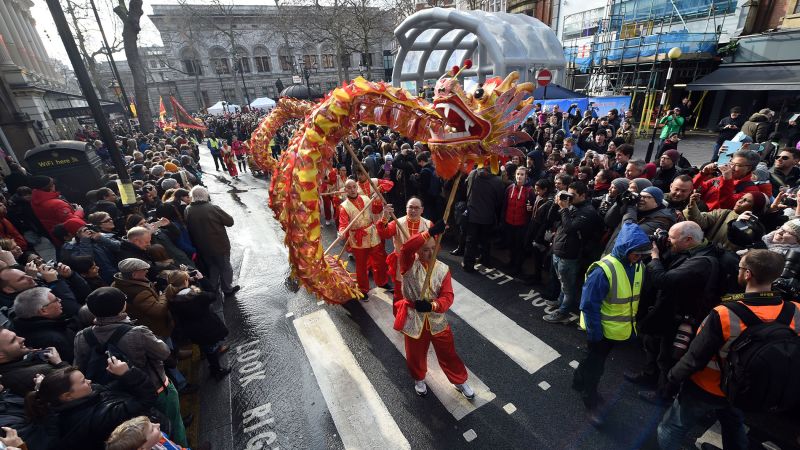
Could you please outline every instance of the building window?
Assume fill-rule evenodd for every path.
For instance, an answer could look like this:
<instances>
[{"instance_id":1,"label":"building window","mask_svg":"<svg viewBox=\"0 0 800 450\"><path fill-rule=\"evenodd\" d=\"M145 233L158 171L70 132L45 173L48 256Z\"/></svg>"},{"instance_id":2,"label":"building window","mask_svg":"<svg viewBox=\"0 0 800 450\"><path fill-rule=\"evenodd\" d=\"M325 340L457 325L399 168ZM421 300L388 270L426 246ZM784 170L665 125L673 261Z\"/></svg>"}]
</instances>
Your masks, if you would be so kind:
<instances>
[{"instance_id":1,"label":"building window","mask_svg":"<svg viewBox=\"0 0 800 450\"><path fill-rule=\"evenodd\" d=\"M799 1L795 4L794 13L795 14L800 14L800 1Z\"/></svg>"},{"instance_id":2,"label":"building window","mask_svg":"<svg viewBox=\"0 0 800 450\"><path fill-rule=\"evenodd\" d=\"M203 74L202 70L202 66L199 60L185 59L182 62L185 71L187 75L192 76L197 75L201 75Z\"/></svg>"},{"instance_id":3,"label":"building window","mask_svg":"<svg viewBox=\"0 0 800 450\"><path fill-rule=\"evenodd\" d=\"M371 53L361 53L361 65L365 66L365 67L369 66L370 68L373 64L372 61L373 61Z\"/></svg>"},{"instance_id":4,"label":"building window","mask_svg":"<svg viewBox=\"0 0 800 450\"><path fill-rule=\"evenodd\" d=\"M575 14L569 15L564 18L562 41L582 37L593 36L598 30L601 21L603 17L604 7L601 7Z\"/></svg>"},{"instance_id":5,"label":"building window","mask_svg":"<svg viewBox=\"0 0 800 450\"><path fill-rule=\"evenodd\" d=\"M245 56L246 57L241 57L237 62L237 70L244 73L251 73L251 68L249 58Z\"/></svg>"},{"instance_id":6,"label":"building window","mask_svg":"<svg viewBox=\"0 0 800 450\"><path fill-rule=\"evenodd\" d=\"M224 88L223 91L223 100L228 101L226 102L232 103L236 101L236 93L234 88Z\"/></svg>"},{"instance_id":7,"label":"building window","mask_svg":"<svg viewBox=\"0 0 800 450\"><path fill-rule=\"evenodd\" d=\"M165 61L161 60L159 62L159 67L162 68L166 68L167 66Z\"/></svg>"},{"instance_id":8,"label":"building window","mask_svg":"<svg viewBox=\"0 0 800 450\"><path fill-rule=\"evenodd\" d=\"M351 65L351 55L348 53L346 53L342 55L341 56L340 66L343 68L349 68Z\"/></svg>"},{"instance_id":9,"label":"building window","mask_svg":"<svg viewBox=\"0 0 800 450\"><path fill-rule=\"evenodd\" d=\"M335 68L335 56L332 54L326 54L322 55L322 68L325 69L330 69Z\"/></svg>"},{"instance_id":10,"label":"building window","mask_svg":"<svg viewBox=\"0 0 800 450\"><path fill-rule=\"evenodd\" d=\"M254 59L255 61L256 71L260 73L267 72L271 72L270 61L270 56L255 56Z\"/></svg>"},{"instance_id":11,"label":"building window","mask_svg":"<svg viewBox=\"0 0 800 450\"><path fill-rule=\"evenodd\" d=\"M204 90L202 92L203 104L206 106L210 106L211 104L209 95L208 91Z\"/></svg>"},{"instance_id":12,"label":"building window","mask_svg":"<svg viewBox=\"0 0 800 450\"><path fill-rule=\"evenodd\" d=\"M210 58L210 65L217 74L230 74L230 69L229 62L227 58Z\"/></svg>"},{"instance_id":13,"label":"building window","mask_svg":"<svg viewBox=\"0 0 800 450\"><path fill-rule=\"evenodd\" d=\"M149 60L148 65L149 63L150 68L154 69L158 68L158 61L154 60Z\"/></svg>"}]
</instances>

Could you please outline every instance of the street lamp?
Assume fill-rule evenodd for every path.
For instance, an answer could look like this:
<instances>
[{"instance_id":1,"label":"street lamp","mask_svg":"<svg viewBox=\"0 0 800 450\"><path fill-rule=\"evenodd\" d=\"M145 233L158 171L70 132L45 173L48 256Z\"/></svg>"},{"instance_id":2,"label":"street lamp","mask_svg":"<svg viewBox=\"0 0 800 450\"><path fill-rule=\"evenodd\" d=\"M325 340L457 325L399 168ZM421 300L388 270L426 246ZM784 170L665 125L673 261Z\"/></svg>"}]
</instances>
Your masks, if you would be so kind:
<instances>
[{"instance_id":1,"label":"street lamp","mask_svg":"<svg viewBox=\"0 0 800 450\"><path fill-rule=\"evenodd\" d=\"M649 162L652 156L657 130L657 126L659 118L662 113L665 103L673 69L673 62L678 59L679 59L682 53L681 49L677 47L673 47L669 51L667 55L669 59L669 65L664 87L657 112L652 134L651 139L648 145L645 162Z\"/></svg>"},{"instance_id":2,"label":"street lamp","mask_svg":"<svg viewBox=\"0 0 800 450\"><path fill-rule=\"evenodd\" d=\"M220 82L221 95L223 102L223 107L224 109L227 101L224 88L222 81L221 75L224 69L222 63L218 60L215 65L215 71L218 76L219 84Z\"/></svg>"}]
</instances>

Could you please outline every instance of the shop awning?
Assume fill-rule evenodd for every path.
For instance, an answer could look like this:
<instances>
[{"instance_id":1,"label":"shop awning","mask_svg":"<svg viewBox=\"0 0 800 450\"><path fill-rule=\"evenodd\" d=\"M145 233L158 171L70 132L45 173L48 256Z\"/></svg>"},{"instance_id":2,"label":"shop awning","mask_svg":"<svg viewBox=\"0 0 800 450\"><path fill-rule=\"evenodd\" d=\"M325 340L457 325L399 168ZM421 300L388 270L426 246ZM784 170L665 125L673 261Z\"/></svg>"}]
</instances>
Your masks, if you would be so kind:
<instances>
[{"instance_id":1,"label":"shop awning","mask_svg":"<svg viewBox=\"0 0 800 450\"><path fill-rule=\"evenodd\" d=\"M752 65L722 66L706 76L687 85L687 89L691 91L720 90L736 90L749 91L772 90L800 90L800 65L784 65L775 64L771 65Z\"/></svg>"}]
</instances>

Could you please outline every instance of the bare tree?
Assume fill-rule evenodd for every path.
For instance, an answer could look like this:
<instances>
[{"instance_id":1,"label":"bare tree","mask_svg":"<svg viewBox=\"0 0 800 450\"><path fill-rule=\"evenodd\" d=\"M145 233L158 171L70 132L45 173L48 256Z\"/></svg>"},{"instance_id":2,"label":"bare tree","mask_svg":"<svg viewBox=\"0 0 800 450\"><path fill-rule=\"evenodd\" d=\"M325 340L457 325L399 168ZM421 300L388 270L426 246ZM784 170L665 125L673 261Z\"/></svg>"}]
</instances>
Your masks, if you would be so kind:
<instances>
[{"instance_id":1,"label":"bare tree","mask_svg":"<svg viewBox=\"0 0 800 450\"><path fill-rule=\"evenodd\" d=\"M383 37L392 32L394 25L389 19L392 15L382 8L377 6L373 0L345 0L347 4L347 10L351 18L348 29L349 33L352 37L350 41L352 50L361 54L361 63L365 68L366 77L370 79L372 66L381 62L372 60L373 53L369 51L377 45L381 48Z\"/></svg>"},{"instance_id":2,"label":"bare tree","mask_svg":"<svg viewBox=\"0 0 800 450\"><path fill-rule=\"evenodd\" d=\"M78 48L82 58L89 72L91 78L96 90L101 98L108 96L108 91L102 82L99 69L98 64L95 58L100 55L107 55L104 45L91 39L91 35L95 32L94 23L94 16L89 13L90 7L86 0L65 0L65 9L70 21L70 26L75 37ZM112 53L121 49L122 43L115 37L114 42L109 44Z\"/></svg>"},{"instance_id":3,"label":"bare tree","mask_svg":"<svg viewBox=\"0 0 800 450\"><path fill-rule=\"evenodd\" d=\"M125 53L133 78L138 117L141 131L148 134L154 130L152 111L150 107L145 68L137 47L138 37L141 30L140 20L143 14L143 0L130 0L127 8L123 0L118 0L119 4L113 9L123 24L122 35Z\"/></svg>"}]
</instances>

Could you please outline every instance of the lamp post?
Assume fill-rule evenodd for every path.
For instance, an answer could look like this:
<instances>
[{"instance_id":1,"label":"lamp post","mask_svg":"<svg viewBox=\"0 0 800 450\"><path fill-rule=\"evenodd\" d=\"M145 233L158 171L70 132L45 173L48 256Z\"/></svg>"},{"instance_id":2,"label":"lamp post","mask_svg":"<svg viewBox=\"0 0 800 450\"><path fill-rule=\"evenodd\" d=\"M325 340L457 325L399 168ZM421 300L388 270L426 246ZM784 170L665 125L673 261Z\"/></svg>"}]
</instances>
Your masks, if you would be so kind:
<instances>
[{"instance_id":1,"label":"lamp post","mask_svg":"<svg viewBox=\"0 0 800 450\"><path fill-rule=\"evenodd\" d=\"M673 70L673 62L678 59L679 59L682 53L681 49L677 47L673 47L669 51L667 55L669 59L669 65L664 87L657 112L652 134L646 153L645 162L650 162L654 148L656 134L658 129L657 126L659 118L661 115L664 107Z\"/></svg>"},{"instance_id":2,"label":"lamp post","mask_svg":"<svg viewBox=\"0 0 800 450\"><path fill-rule=\"evenodd\" d=\"M218 60L215 65L215 71L218 76L219 84L220 82L221 95L223 102L223 107L226 112L228 111L225 108L227 102L227 99L225 94L224 85L223 86L221 75L223 71L223 66Z\"/></svg>"}]
</instances>

